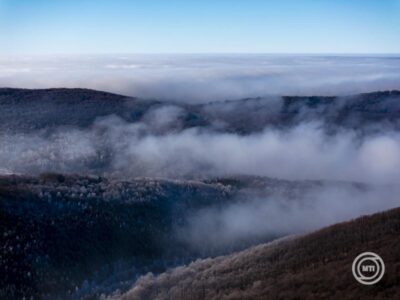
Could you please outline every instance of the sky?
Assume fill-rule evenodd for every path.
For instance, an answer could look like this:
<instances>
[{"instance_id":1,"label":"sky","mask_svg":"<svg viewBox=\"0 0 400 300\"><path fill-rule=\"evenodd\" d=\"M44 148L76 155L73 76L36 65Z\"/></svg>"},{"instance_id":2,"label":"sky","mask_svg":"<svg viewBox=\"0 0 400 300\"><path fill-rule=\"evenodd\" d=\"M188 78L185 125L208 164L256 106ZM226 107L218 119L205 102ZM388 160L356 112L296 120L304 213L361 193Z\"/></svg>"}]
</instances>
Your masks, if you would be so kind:
<instances>
[{"instance_id":1,"label":"sky","mask_svg":"<svg viewBox=\"0 0 400 300\"><path fill-rule=\"evenodd\" d=\"M201 1L165 0L140 1L130 0L73 0L65 1L43 0L0 0L0 54L6 55L23 54L95 54L118 53L396 53L400 53L400 0L270 0L230 0L205 0Z\"/></svg>"}]
</instances>

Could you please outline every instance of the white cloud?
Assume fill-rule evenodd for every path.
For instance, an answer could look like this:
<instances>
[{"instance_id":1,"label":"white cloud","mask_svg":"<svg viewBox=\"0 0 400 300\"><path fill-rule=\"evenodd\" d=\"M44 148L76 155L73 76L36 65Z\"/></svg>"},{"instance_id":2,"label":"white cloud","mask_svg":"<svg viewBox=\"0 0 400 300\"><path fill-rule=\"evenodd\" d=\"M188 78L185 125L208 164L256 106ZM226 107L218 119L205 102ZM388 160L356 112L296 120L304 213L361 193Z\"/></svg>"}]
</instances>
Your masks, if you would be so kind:
<instances>
[{"instance_id":1,"label":"white cloud","mask_svg":"<svg viewBox=\"0 0 400 300\"><path fill-rule=\"evenodd\" d=\"M101 119L90 129L62 129L50 135L40 132L28 134L0 134L0 168L18 173L51 171L66 172L103 172L124 178L138 176L169 177L177 178L239 174L257 175L296 180L313 179L341 180L380 183L397 183L400 176L400 135L396 132L382 130L381 134L367 135L361 138L353 130L341 131L334 135L327 135L318 123L303 123L289 130L279 130L268 128L261 132L243 136L237 134L216 132L211 129L180 129L179 121L182 111L174 106L168 106L148 112L141 123L130 124L114 116ZM95 169L95 165L102 165L102 169Z\"/></svg>"}]
</instances>

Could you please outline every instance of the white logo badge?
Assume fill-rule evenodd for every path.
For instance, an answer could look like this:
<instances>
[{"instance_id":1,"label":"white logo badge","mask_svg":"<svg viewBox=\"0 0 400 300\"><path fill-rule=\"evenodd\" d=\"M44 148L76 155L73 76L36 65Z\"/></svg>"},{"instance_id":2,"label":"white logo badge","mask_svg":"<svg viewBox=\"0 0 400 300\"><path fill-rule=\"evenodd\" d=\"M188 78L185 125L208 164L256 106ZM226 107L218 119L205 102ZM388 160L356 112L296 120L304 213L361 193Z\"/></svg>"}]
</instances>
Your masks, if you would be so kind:
<instances>
[{"instance_id":1,"label":"white logo badge","mask_svg":"<svg viewBox=\"0 0 400 300\"><path fill-rule=\"evenodd\" d=\"M364 252L357 256L354 260L352 266L352 273L356 280L362 284L367 285L372 285L380 281L383 276L385 272L385 266L383 261L381 257L375 253L371 252Z\"/></svg>"}]
</instances>

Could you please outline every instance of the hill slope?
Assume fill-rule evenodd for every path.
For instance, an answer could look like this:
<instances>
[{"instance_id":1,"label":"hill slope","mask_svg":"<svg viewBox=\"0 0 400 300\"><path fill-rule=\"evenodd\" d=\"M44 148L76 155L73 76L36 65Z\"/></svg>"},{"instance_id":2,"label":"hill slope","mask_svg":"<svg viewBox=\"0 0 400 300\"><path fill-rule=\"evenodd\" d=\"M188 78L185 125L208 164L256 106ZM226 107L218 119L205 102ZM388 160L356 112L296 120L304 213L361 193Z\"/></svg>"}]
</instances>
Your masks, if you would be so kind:
<instances>
[{"instance_id":1,"label":"hill slope","mask_svg":"<svg viewBox=\"0 0 400 300\"><path fill-rule=\"evenodd\" d=\"M130 291L118 299L125 300L152 299L289 299L400 299L400 208L360 218L353 221L337 224L304 236L291 238L262 245L229 256L197 261L186 267L181 267L155 277L148 275L140 279ZM386 266L386 272L382 280L373 286L363 286L353 278L351 271L352 260L364 251L373 251L382 257Z\"/></svg>"}]
</instances>

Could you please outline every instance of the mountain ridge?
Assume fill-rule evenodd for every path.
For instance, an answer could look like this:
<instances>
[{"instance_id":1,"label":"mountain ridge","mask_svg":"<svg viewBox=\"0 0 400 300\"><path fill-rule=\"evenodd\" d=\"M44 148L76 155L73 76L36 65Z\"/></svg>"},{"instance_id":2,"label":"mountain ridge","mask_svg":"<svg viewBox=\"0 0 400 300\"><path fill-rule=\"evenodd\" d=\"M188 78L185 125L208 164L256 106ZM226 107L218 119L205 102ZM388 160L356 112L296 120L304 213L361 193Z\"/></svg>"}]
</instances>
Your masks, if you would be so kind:
<instances>
[{"instance_id":1,"label":"mountain ridge","mask_svg":"<svg viewBox=\"0 0 400 300\"><path fill-rule=\"evenodd\" d=\"M328 96L273 96L213 102L202 104L197 104L159 101L155 99L142 99L87 89L22 89L0 88L0 129L7 132L30 132L43 129L53 130L63 126L80 128L85 129L91 126L100 118L113 115L128 123L137 123L146 122L147 117L164 108L164 114L173 108L180 125L173 124L164 130L171 131L192 128L206 128L221 132L248 134L259 132L268 127L273 128L283 128L292 127L302 122L323 122L328 130L334 130L338 127L343 128L356 128L361 131L367 131L376 124L384 122L389 128L400 129L400 91L383 91L345 96L334 97Z\"/></svg>"}]
</instances>

